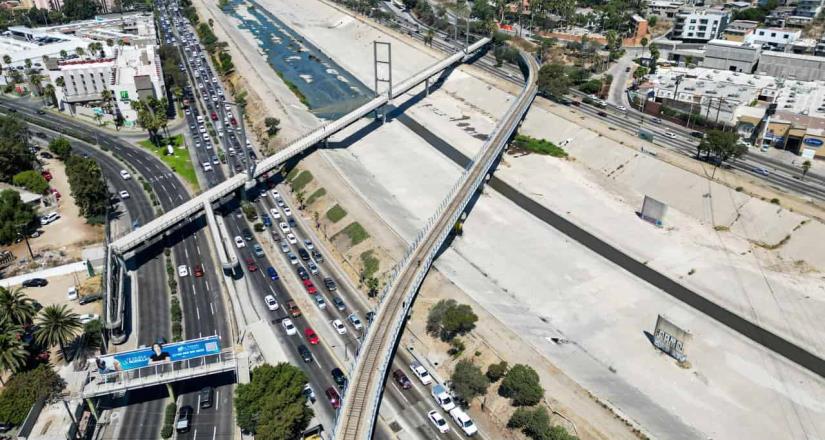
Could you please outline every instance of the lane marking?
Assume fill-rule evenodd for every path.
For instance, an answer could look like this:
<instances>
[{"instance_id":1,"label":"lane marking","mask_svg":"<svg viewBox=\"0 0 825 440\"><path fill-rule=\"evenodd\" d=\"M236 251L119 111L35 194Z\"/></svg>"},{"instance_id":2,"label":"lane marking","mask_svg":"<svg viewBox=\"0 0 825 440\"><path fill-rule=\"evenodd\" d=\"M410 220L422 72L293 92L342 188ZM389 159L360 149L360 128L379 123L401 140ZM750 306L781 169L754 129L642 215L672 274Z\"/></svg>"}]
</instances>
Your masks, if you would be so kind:
<instances>
[{"instance_id":1,"label":"lane marking","mask_svg":"<svg viewBox=\"0 0 825 440\"><path fill-rule=\"evenodd\" d=\"M210 302L210 309L213 316L215 314L214 310L213 303Z\"/></svg>"},{"instance_id":2,"label":"lane marking","mask_svg":"<svg viewBox=\"0 0 825 440\"><path fill-rule=\"evenodd\" d=\"M199 320L201 319L200 317L199 310L200 309L196 308L196 313L198 321Z\"/></svg>"},{"instance_id":3,"label":"lane marking","mask_svg":"<svg viewBox=\"0 0 825 440\"><path fill-rule=\"evenodd\" d=\"M209 287L208 282L207 280L204 280L205 290L208 291L209 291Z\"/></svg>"}]
</instances>

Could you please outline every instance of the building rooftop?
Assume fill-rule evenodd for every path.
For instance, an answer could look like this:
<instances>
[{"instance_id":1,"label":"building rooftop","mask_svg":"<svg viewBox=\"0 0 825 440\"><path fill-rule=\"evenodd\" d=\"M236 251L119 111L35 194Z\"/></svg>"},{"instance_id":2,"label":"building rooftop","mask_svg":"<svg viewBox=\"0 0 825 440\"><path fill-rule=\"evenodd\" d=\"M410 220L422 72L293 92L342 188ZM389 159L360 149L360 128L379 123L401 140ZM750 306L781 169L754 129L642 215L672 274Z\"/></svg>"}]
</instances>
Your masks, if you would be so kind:
<instances>
[{"instance_id":1,"label":"building rooftop","mask_svg":"<svg viewBox=\"0 0 825 440\"><path fill-rule=\"evenodd\" d=\"M734 20L727 25L726 30L734 29L737 30L749 30L757 28L759 26L759 22L746 20Z\"/></svg>"}]
</instances>

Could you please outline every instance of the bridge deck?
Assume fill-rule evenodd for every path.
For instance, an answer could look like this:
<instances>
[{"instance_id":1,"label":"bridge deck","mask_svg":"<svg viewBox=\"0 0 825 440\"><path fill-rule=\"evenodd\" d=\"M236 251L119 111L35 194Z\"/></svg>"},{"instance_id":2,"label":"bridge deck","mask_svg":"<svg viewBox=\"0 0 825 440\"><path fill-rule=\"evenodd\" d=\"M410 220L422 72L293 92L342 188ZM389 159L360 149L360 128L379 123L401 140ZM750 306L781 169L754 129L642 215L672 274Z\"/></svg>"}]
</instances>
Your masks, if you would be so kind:
<instances>
[{"instance_id":1,"label":"bridge deck","mask_svg":"<svg viewBox=\"0 0 825 440\"><path fill-rule=\"evenodd\" d=\"M390 361L406 315L417 292L436 254L471 199L480 186L535 97L537 88L535 84L538 66L532 55L521 53L529 72L525 88L499 123L494 133L474 159L472 167L464 173L411 246L406 256L402 259L384 293L375 320L370 326L364 343L360 349L356 364L343 397L344 402L337 421L334 438L341 440L367 439L371 437L388 365Z\"/></svg>"}]
</instances>

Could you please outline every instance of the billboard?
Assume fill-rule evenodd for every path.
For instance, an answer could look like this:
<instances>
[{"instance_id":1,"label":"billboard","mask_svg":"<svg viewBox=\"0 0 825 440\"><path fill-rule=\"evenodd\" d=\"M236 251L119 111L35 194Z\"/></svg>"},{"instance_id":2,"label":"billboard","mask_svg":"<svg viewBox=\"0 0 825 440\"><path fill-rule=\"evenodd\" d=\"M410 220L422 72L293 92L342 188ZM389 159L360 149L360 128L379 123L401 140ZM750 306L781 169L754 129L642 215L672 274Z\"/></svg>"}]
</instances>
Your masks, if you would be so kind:
<instances>
[{"instance_id":1,"label":"billboard","mask_svg":"<svg viewBox=\"0 0 825 440\"><path fill-rule=\"evenodd\" d=\"M684 362L687 358L685 351L687 342L691 339L691 335L689 331L678 326L666 317L658 314L656 325L654 331L654 346L681 362Z\"/></svg>"},{"instance_id":2,"label":"billboard","mask_svg":"<svg viewBox=\"0 0 825 440\"><path fill-rule=\"evenodd\" d=\"M667 205L649 196L645 195L642 208L640 214L641 218L660 227L663 223L664 217L667 211Z\"/></svg>"},{"instance_id":3,"label":"billboard","mask_svg":"<svg viewBox=\"0 0 825 440\"><path fill-rule=\"evenodd\" d=\"M151 346L114 354L101 356L96 359L97 368L101 374L119 371L127 371L149 366L174 362L217 354L221 351L219 339L216 335L207 337L164 344L156 343Z\"/></svg>"}]
</instances>

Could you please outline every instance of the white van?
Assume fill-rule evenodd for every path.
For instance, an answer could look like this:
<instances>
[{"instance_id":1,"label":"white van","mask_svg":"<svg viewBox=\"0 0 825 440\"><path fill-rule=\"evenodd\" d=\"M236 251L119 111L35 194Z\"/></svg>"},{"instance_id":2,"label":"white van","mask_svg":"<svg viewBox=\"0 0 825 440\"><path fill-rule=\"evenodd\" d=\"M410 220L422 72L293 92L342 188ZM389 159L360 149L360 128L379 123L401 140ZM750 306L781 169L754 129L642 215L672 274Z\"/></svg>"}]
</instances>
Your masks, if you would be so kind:
<instances>
[{"instance_id":1,"label":"white van","mask_svg":"<svg viewBox=\"0 0 825 440\"><path fill-rule=\"evenodd\" d=\"M42 216L40 220L41 221L41 225L47 225L54 222L55 221L60 217L58 213L56 212L51 212Z\"/></svg>"},{"instance_id":2,"label":"white van","mask_svg":"<svg viewBox=\"0 0 825 440\"><path fill-rule=\"evenodd\" d=\"M467 436L471 436L477 433L478 429L474 423L466 413L460 408L456 407L457 408L452 409L449 413L453 420L462 430Z\"/></svg>"},{"instance_id":3,"label":"white van","mask_svg":"<svg viewBox=\"0 0 825 440\"><path fill-rule=\"evenodd\" d=\"M131 179L131 174L130 176L129 172L124 169L123 168L120 172L121 177L125 180L127 180Z\"/></svg>"}]
</instances>

